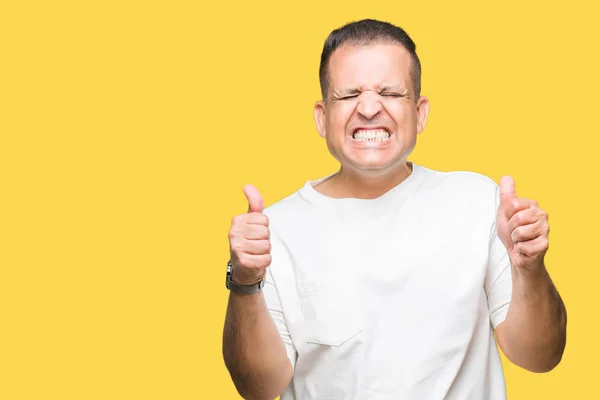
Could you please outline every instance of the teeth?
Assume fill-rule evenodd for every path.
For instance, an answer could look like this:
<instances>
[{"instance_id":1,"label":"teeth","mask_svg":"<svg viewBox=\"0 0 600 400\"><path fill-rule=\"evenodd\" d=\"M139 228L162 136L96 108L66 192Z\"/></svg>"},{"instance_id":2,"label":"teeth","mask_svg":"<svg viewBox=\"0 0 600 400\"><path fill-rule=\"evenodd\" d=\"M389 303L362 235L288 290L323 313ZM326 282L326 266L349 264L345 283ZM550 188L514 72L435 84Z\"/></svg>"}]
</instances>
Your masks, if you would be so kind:
<instances>
[{"instance_id":1,"label":"teeth","mask_svg":"<svg viewBox=\"0 0 600 400\"><path fill-rule=\"evenodd\" d=\"M353 138L358 141L370 141L381 142L387 140L390 136L388 132L382 129L376 130L361 130L357 132L353 135Z\"/></svg>"}]
</instances>

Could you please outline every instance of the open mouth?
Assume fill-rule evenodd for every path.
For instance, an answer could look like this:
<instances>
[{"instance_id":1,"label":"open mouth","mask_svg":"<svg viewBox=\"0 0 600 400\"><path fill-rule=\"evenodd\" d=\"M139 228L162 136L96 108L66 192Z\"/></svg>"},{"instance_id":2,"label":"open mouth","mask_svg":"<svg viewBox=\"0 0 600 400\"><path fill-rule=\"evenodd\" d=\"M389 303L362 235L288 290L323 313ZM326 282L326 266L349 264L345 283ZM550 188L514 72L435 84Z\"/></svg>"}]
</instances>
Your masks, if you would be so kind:
<instances>
[{"instance_id":1,"label":"open mouth","mask_svg":"<svg viewBox=\"0 0 600 400\"><path fill-rule=\"evenodd\" d=\"M375 129L358 129L354 132L352 136L355 141L364 142L384 142L390 139L390 133L386 129L380 128Z\"/></svg>"}]
</instances>

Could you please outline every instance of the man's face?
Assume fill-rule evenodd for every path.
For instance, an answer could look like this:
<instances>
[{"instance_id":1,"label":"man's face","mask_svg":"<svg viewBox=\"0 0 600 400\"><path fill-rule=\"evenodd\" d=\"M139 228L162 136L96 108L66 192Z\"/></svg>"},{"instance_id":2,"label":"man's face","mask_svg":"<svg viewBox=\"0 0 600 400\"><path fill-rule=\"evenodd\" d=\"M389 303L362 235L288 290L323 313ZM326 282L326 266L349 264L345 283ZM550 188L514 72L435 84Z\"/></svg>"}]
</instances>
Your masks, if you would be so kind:
<instances>
[{"instance_id":1,"label":"man's face","mask_svg":"<svg viewBox=\"0 0 600 400\"><path fill-rule=\"evenodd\" d=\"M381 175L402 167L416 144L416 135L424 129L429 107L427 99L423 97L416 99L411 77L412 62L409 52L398 44L375 44L368 46L343 46L335 50L330 59L329 66L329 85L326 103L320 100L315 107L315 118L320 135L325 138L330 152L341 163L343 167L361 175Z\"/></svg>"}]
</instances>

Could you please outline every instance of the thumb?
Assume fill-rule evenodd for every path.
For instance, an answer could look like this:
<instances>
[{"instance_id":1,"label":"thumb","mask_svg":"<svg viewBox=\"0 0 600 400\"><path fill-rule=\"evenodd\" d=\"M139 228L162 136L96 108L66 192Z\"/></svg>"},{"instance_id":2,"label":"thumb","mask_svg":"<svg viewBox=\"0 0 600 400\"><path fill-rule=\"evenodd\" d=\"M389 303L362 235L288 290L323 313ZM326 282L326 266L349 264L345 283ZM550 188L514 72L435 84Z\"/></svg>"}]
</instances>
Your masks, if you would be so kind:
<instances>
[{"instance_id":1,"label":"thumb","mask_svg":"<svg viewBox=\"0 0 600 400\"><path fill-rule=\"evenodd\" d=\"M254 186L250 185L245 185L243 188L244 193L248 201L249 206L248 211L249 213L252 212L262 213L264 206L264 200L259 192Z\"/></svg>"},{"instance_id":2,"label":"thumb","mask_svg":"<svg viewBox=\"0 0 600 400\"><path fill-rule=\"evenodd\" d=\"M502 176L500 183L500 204L505 207L509 205L514 198L516 198L515 183L513 178L509 176Z\"/></svg>"}]
</instances>

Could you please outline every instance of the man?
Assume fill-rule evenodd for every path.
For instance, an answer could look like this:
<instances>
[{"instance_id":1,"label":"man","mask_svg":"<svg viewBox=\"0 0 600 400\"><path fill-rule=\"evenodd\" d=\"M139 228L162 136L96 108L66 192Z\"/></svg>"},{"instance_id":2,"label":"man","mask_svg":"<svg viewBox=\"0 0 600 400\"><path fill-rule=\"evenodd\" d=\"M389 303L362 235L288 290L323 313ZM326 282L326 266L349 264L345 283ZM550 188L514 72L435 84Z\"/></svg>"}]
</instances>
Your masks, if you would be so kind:
<instances>
[{"instance_id":1,"label":"man","mask_svg":"<svg viewBox=\"0 0 600 400\"><path fill-rule=\"evenodd\" d=\"M362 20L333 31L325 43L321 58L320 77L323 99L316 103L314 113L318 131L341 166L337 173L307 183L294 194L264 210L261 196L254 186L243 187L250 206L247 213L234 217L229 235L232 256L226 285L231 289L224 330L223 347L224 360L239 393L248 399L359 399L505 399L505 384L495 338L509 361L533 372L548 372L560 362L566 341L566 309L545 268L544 257L548 247L548 217L535 201L517 197L511 177L503 177L499 186L485 176L468 172L437 172L407 160L427 122L429 100L420 94L420 64L413 41L402 29L381 21Z\"/></svg>"}]
</instances>

